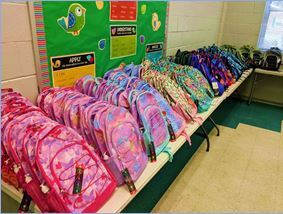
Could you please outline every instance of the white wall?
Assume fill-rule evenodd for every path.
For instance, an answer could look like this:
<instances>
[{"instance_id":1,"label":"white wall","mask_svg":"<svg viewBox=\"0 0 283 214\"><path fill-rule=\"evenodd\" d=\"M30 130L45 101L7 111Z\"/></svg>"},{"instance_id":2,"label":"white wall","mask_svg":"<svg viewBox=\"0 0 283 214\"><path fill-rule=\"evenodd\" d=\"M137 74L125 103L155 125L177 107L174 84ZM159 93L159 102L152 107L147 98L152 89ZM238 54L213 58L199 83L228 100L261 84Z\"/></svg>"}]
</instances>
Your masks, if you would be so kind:
<instances>
[{"instance_id":1,"label":"white wall","mask_svg":"<svg viewBox=\"0 0 283 214\"><path fill-rule=\"evenodd\" d=\"M12 87L16 90L20 92L34 101L36 97L38 92L37 87L37 83L35 73L36 73L35 68L33 51L32 42L31 30L29 20L28 6L27 3L9 3L1 3L2 15L2 24L1 22L2 30L2 39L1 43L2 53L2 87Z\"/></svg>"},{"instance_id":2,"label":"white wall","mask_svg":"<svg viewBox=\"0 0 283 214\"><path fill-rule=\"evenodd\" d=\"M260 30L262 19L264 14L265 2L253 1L248 2L226 2L224 6L224 10L223 27L223 31L221 37L221 42L224 44L231 44L239 47L245 44L249 44L255 46L257 46L258 37Z\"/></svg>"},{"instance_id":3,"label":"white wall","mask_svg":"<svg viewBox=\"0 0 283 214\"><path fill-rule=\"evenodd\" d=\"M222 2L197 2L195 1L191 2L187 1L187 2L182 1L180 2L170 2L169 12L168 31L168 36L167 55L174 55L179 48L182 50L189 50L198 48L210 44L217 43L221 20L223 4Z\"/></svg>"}]
</instances>

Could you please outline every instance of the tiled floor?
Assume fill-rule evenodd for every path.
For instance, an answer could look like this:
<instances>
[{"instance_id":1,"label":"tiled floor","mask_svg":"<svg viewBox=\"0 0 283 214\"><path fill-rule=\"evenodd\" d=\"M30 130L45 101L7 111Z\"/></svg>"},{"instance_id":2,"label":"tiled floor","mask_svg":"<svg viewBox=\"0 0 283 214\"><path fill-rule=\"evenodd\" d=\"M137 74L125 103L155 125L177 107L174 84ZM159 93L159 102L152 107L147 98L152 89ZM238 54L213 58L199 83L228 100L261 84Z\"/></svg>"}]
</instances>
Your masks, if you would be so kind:
<instances>
[{"instance_id":1,"label":"tiled floor","mask_svg":"<svg viewBox=\"0 0 283 214\"><path fill-rule=\"evenodd\" d=\"M217 137L214 130L210 133L211 145L211 150L208 154L203 147L199 149L160 200L153 210L153 212L169 212L212 211L216 212L223 211L283 211L283 133L276 132L243 124L239 124L236 129L220 126L221 130L221 136ZM202 147L207 146L203 142Z\"/></svg>"}]
</instances>

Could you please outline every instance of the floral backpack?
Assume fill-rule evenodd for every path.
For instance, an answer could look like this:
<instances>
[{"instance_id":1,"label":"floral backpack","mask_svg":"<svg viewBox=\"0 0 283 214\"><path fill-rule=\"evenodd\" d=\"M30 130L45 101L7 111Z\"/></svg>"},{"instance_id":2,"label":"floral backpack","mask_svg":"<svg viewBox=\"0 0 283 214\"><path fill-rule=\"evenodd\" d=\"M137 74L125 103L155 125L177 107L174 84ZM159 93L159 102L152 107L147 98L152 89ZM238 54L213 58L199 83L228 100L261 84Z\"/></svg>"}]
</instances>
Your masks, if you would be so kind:
<instances>
[{"instance_id":1,"label":"floral backpack","mask_svg":"<svg viewBox=\"0 0 283 214\"><path fill-rule=\"evenodd\" d=\"M183 73L174 73L172 76L180 87L189 94L196 105L198 109L198 112L202 112L206 111L210 108L212 101L212 99L213 98L209 97L204 88L202 88L198 82L196 82L185 74Z\"/></svg>"},{"instance_id":2,"label":"floral backpack","mask_svg":"<svg viewBox=\"0 0 283 214\"><path fill-rule=\"evenodd\" d=\"M189 67L187 66L178 65L170 61L172 60L167 58L168 59L162 60L157 61L159 62L154 63L150 63L150 68L155 69L170 77L173 80L184 90L184 92L188 93L196 105L198 109L198 112L203 112L207 110L210 106L212 102L212 98L209 93L206 89L197 79L192 77L192 75L188 75L188 71ZM208 84L206 80L206 82L204 83Z\"/></svg>"},{"instance_id":3,"label":"floral backpack","mask_svg":"<svg viewBox=\"0 0 283 214\"><path fill-rule=\"evenodd\" d=\"M152 70L149 69L145 67L145 69L142 73L142 79L143 79L158 90L164 97L174 110L184 118L187 122L194 121L194 118L197 112L197 107L189 96L189 95L184 92L171 78L156 71Z\"/></svg>"}]
</instances>

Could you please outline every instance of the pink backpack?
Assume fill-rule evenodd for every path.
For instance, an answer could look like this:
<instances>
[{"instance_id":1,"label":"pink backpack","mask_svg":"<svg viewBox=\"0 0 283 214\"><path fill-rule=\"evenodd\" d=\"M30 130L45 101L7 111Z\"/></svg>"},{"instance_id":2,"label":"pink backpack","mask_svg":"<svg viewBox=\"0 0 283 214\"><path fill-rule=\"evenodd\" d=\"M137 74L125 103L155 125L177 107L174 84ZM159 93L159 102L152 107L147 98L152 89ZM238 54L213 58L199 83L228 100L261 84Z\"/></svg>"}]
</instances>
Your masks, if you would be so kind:
<instances>
[{"instance_id":1,"label":"pink backpack","mask_svg":"<svg viewBox=\"0 0 283 214\"><path fill-rule=\"evenodd\" d=\"M22 141L22 160L25 161L30 169L30 172L26 174L25 178L28 183L34 182L35 184L29 188L37 190L37 194L34 198L32 195L32 199L40 202L36 202L36 204L42 203L49 206L46 212L57 211L63 210L58 208L58 204L57 206L58 201L52 192L48 191L50 189L45 185L46 183L44 179L35 162L35 153L37 145L39 139L49 133L52 129L58 125L57 123L44 121L45 118L39 118L37 123L34 123L29 126L24 137ZM41 212L43 210L40 208ZM36 196L36 200L35 199Z\"/></svg>"},{"instance_id":2,"label":"pink backpack","mask_svg":"<svg viewBox=\"0 0 283 214\"><path fill-rule=\"evenodd\" d=\"M80 115L81 121L80 119L82 130L83 135L89 144L93 146L98 153L100 152L98 147L97 145L97 141L96 137L94 133L94 127L93 123L95 116L95 115L99 110L108 106L108 103L107 103L103 101L98 101L94 104L96 105L90 105L85 108L84 111L80 110Z\"/></svg>"},{"instance_id":3,"label":"pink backpack","mask_svg":"<svg viewBox=\"0 0 283 214\"><path fill-rule=\"evenodd\" d=\"M63 114L65 125L72 128L77 131L81 136L82 134L82 128L80 122L81 118L80 117L80 107L81 109L83 105L96 102L96 99L86 96L76 92L78 95L79 96L74 96L66 101L64 110L64 114Z\"/></svg>"},{"instance_id":4,"label":"pink backpack","mask_svg":"<svg viewBox=\"0 0 283 214\"><path fill-rule=\"evenodd\" d=\"M31 113L24 114L20 116L9 126L8 125L6 131L7 133L5 139L6 144L8 148L9 156L14 160L13 168L18 178L20 185L23 189L27 191L28 195L31 196L34 201L38 206L41 211L46 212L49 210L48 206L42 199L42 193L40 190L38 181L34 179L29 178L29 176L32 173L30 168L26 161L23 159L22 140L28 128L26 124L30 124L34 123L45 115L36 113L39 116L34 116L36 112L29 112Z\"/></svg>"},{"instance_id":5,"label":"pink backpack","mask_svg":"<svg viewBox=\"0 0 283 214\"><path fill-rule=\"evenodd\" d=\"M137 124L130 113L126 109L119 107L112 106L111 108L103 108L95 115L94 124L94 130L98 145L105 161L114 174L117 180L118 184L126 183L131 193L133 193L136 191L132 182L128 183L126 179L131 178L134 182L139 177L145 168L147 163L147 157L142 147L141 135Z\"/></svg>"},{"instance_id":6,"label":"pink backpack","mask_svg":"<svg viewBox=\"0 0 283 214\"><path fill-rule=\"evenodd\" d=\"M92 152L88 145L83 141L74 139L71 133L73 131L68 131L68 128L61 126L57 126L46 136L39 141L36 152L36 162L49 188L53 190L58 200L58 205L63 207L64 212L96 212L102 206L106 199L110 197L115 189L116 185L111 174L96 154Z\"/></svg>"},{"instance_id":7,"label":"pink backpack","mask_svg":"<svg viewBox=\"0 0 283 214\"><path fill-rule=\"evenodd\" d=\"M18 94L5 95L1 101L5 106L3 120L1 120L2 129L1 142L6 154L10 157L12 165L15 171L21 187L24 189L24 196L28 199L32 198L38 206L44 212L96 212L110 196L116 187L116 182L111 174L98 157L78 134L71 129L61 125L47 118L43 112L38 108L33 106L27 102ZM63 161L61 172L58 167L59 161L55 166L55 173L52 164L55 160L52 155L60 158L64 161L71 159L70 166L64 165ZM60 184L65 187L72 183L73 188L73 192L69 194L57 188ZM47 93L40 98L50 103ZM49 109L49 105L43 105L44 109ZM56 147L58 149L56 153L52 153ZM47 158L50 162L45 166ZM56 181L52 184L50 180ZM67 175L66 178L61 176ZM20 103L20 108L17 108ZM58 146L54 147L51 144Z\"/></svg>"},{"instance_id":8,"label":"pink backpack","mask_svg":"<svg viewBox=\"0 0 283 214\"><path fill-rule=\"evenodd\" d=\"M63 111L64 113L65 104L64 100L66 96L68 96L73 93L73 90L72 90L68 88L61 88L61 90L59 90L54 93L52 103L51 103L53 111L54 116L54 120L60 123L60 124L64 124Z\"/></svg>"},{"instance_id":9,"label":"pink backpack","mask_svg":"<svg viewBox=\"0 0 283 214\"><path fill-rule=\"evenodd\" d=\"M168 129L168 125L161 111L159 106L152 93L146 91L142 91L132 90L129 98L129 102L131 102L131 107L132 113L138 114L138 120L140 120L143 128L144 133L145 144L147 149L147 153L150 157L152 161L156 161L156 156L160 154L163 151L168 153L171 158L171 155L167 147L170 139L170 135ZM137 111L136 113L133 111Z\"/></svg>"},{"instance_id":10,"label":"pink backpack","mask_svg":"<svg viewBox=\"0 0 283 214\"><path fill-rule=\"evenodd\" d=\"M63 123L72 128L81 134L88 143L93 146L94 150L103 157L107 152L108 157L112 157L112 152L107 149L108 144L113 143L117 144L117 139L111 139L116 142L110 142L109 136L110 138L114 133L108 131L113 129L113 125L105 125L109 119L106 115L110 115L112 111L116 112L115 116L116 120L125 131L130 134L129 138L133 138L131 142L131 148L125 147L125 153L131 153L136 159L132 159L132 164L126 169L121 169L120 165L116 166L122 163L124 166L123 160L110 161L106 162L115 176L119 184L123 184L124 180L128 180L129 176L133 174L133 180L137 179L146 166L147 160L146 156L142 148L141 137L137 124L127 110L120 107L116 107L112 105L99 102L95 99L75 91L64 96L62 103L64 103L63 112ZM53 95L51 96L45 94L39 101L43 100L42 105L45 110L49 108L45 101L52 103L54 101L45 98L51 97L55 99L57 94L50 90ZM128 178L122 178L122 170L128 170ZM53 114L56 115L56 111L51 108L49 112L53 111ZM104 92L102 89L100 96L104 96ZM106 84L104 84L103 88L111 86ZM132 191L133 183L131 183L130 191ZM86 82L92 83L91 79ZM135 172L133 169L135 164ZM89 87L86 84L85 87ZM61 102L61 99L57 100Z\"/></svg>"}]
</instances>

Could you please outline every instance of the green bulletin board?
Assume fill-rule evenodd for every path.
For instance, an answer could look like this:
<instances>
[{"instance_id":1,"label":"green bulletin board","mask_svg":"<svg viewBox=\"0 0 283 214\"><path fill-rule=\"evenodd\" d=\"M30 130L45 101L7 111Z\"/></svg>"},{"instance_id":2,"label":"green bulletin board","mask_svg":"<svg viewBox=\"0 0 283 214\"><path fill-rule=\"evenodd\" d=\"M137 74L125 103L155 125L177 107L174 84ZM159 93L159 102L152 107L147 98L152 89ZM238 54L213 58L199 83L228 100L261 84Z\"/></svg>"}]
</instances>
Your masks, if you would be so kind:
<instances>
[{"instance_id":1,"label":"green bulletin board","mask_svg":"<svg viewBox=\"0 0 283 214\"><path fill-rule=\"evenodd\" d=\"M127 2L117 1L113 2L99 1L64 1L59 2L49 1L33 2L35 19L36 35L39 52L40 69L39 74L41 77L40 88L52 87L56 81L55 86L62 86L72 82L74 77L68 75L76 73L76 79L80 76L79 72L84 71L81 75L86 75L89 70L93 75L102 76L107 71L118 66L122 63L140 63L146 54L146 48L148 44L164 43L165 38L167 11L167 2L163 1L135 1ZM53 80L54 77L67 78L68 81ZM54 72L61 72L54 75Z\"/></svg>"}]
</instances>

